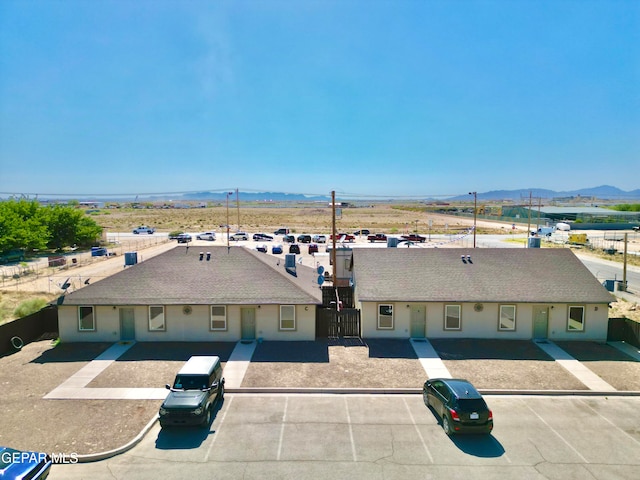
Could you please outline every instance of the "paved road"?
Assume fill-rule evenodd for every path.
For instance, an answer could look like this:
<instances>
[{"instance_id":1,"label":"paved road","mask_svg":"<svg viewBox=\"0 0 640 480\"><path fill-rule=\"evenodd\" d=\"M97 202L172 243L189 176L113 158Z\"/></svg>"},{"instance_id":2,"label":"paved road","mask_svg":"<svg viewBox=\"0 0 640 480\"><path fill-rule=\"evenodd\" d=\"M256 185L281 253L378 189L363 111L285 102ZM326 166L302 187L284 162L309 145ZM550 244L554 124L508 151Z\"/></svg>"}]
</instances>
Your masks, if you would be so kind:
<instances>
[{"instance_id":1,"label":"paved road","mask_svg":"<svg viewBox=\"0 0 640 480\"><path fill-rule=\"evenodd\" d=\"M486 397L495 417L495 431L491 436L447 438L433 413L425 407L420 395L268 395L228 394L209 430L180 430L164 432L156 425L134 449L109 460L87 464L55 465L49 479L129 480L203 478L211 479L228 478L262 479L266 478L398 479L415 478L516 479L636 479L640 470L640 398L570 397Z\"/></svg>"}]
</instances>

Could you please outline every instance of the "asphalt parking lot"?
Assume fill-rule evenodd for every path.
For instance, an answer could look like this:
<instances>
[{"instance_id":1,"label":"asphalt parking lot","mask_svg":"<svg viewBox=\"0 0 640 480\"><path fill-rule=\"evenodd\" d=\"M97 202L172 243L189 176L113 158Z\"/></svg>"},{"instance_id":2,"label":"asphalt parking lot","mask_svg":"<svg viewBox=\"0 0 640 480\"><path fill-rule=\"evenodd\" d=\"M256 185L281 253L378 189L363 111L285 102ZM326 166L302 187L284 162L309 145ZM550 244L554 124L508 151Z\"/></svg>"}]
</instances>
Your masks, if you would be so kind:
<instances>
[{"instance_id":1,"label":"asphalt parking lot","mask_svg":"<svg viewBox=\"0 0 640 480\"><path fill-rule=\"evenodd\" d=\"M585 479L636 479L640 462L640 399L636 397L615 398L567 397L486 397L494 413L495 427L493 435L447 438L435 415L423 403L421 395L275 395L227 394L209 429L163 431L156 425L135 448L119 456L92 464L56 465L49 479L138 479L229 478L262 479L266 478L401 479L409 478L522 479Z\"/></svg>"}]
</instances>

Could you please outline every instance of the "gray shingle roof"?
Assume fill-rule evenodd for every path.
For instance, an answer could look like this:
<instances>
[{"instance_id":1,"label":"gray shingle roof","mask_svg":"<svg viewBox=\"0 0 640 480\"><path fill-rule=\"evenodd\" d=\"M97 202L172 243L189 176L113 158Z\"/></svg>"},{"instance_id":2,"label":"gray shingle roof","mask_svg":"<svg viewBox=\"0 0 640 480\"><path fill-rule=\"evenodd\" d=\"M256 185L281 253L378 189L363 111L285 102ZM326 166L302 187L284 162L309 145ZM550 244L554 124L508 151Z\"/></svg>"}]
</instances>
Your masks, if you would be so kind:
<instances>
[{"instance_id":1,"label":"gray shingle roof","mask_svg":"<svg viewBox=\"0 0 640 480\"><path fill-rule=\"evenodd\" d=\"M388 248L384 249L354 249L354 272L357 296L360 301L447 301L470 302L608 303L614 300L612 296L569 249L454 249ZM466 255L471 255L471 262L466 261ZM465 263L461 259L461 255L465 255Z\"/></svg>"},{"instance_id":2,"label":"gray shingle roof","mask_svg":"<svg viewBox=\"0 0 640 480\"><path fill-rule=\"evenodd\" d=\"M285 272L283 259L278 266L275 257L250 251L242 247L211 247L205 248L177 246L167 252L128 268L119 273L69 294L65 298L64 305L93 305L204 304L216 303L227 304L321 304L321 289L313 281L317 276L311 267L297 266L298 277L293 276ZM206 252L211 252L211 258L208 262ZM200 260L200 251L204 252L204 259ZM274 259L261 258L257 255Z\"/></svg>"}]
</instances>

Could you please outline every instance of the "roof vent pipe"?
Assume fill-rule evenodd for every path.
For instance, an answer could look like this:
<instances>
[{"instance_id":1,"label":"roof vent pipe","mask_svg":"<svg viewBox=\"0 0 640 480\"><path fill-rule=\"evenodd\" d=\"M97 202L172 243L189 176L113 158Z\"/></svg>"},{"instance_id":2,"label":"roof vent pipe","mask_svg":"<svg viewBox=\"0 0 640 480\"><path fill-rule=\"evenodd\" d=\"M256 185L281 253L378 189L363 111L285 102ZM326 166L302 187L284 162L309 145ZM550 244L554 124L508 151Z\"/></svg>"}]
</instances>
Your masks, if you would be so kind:
<instances>
[{"instance_id":1,"label":"roof vent pipe","mask_svg":"<svg viewBox=\"0 0 640 480\"><path fill-rule=\"evenodd\" d=\"M209 261L210 261L211 256L211 252L207 252L207 256L206 260Z\"/></svg>"},{"instance_id":2,"label":"roof vent pipe","mask_svg":"<svg viewBox=\"0 0 640 480\"><path fill-rule=\"evenodd\" d=\"M203 259L204 254L205 253L201 252L199 254L199 260L202 261Z\"/></svg>"},{"instance_id":3,"label":"roof vent pipe","mask_svg":"<svg viewBox=\"0 0 640 480\"><path fill-rule=\"evenodd\" d=\"M467 261L471 261L471 256L469 255L466 256L467 260Z\"/></svg>"}]
</instances>

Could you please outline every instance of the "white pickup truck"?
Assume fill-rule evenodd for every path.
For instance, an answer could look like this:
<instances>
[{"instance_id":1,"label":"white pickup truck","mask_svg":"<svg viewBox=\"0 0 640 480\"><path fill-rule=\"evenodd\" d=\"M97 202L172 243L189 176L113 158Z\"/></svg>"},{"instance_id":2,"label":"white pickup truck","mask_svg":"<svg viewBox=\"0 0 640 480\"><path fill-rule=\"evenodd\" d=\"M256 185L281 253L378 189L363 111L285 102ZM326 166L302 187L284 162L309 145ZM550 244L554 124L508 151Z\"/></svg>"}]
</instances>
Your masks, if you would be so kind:
<instances>
[{"instance_id":1,"label":"white pickup truck","mask_svg":"<svg viewBox=\"0 0 640 480\"><path fill-rule=\"evenodd\" d=\"M146 226L140 226L134 229L133 230L133 234L152 234L155 232L155 228L150 227Z\"/></svg>"}]
</instances>

